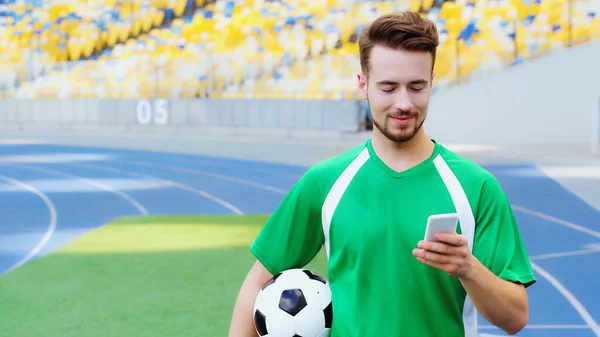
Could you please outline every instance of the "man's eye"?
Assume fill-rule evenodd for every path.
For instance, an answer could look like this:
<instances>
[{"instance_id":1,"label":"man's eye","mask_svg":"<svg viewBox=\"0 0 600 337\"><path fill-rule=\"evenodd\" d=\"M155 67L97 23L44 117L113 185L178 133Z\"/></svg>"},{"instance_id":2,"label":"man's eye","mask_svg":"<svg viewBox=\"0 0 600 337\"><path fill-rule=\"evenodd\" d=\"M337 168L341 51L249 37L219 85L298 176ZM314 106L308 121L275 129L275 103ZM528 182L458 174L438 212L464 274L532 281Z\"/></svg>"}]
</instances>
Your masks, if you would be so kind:
<instances>
[{"instance_id":1,"label":"man's eye","mask_svg":"<svg viewBox=\"0 0 600 337\"><path fill-rule=\"evenodd\" d=\"M382 88L381 90L387 93L391 92L395 89L393 88Z\"/></svg>"}]
</instances>

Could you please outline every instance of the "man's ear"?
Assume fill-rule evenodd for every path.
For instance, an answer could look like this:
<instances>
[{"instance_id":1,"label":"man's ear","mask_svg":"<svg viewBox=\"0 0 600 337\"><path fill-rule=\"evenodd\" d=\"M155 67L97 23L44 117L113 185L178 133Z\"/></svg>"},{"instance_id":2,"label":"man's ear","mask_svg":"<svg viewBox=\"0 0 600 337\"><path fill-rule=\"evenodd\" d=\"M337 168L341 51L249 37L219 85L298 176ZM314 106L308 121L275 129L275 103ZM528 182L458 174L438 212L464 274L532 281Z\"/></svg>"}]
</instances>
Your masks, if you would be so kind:
<instances>
[{"instance_id":1,"label":"man's ear","mask_svg":"<svg viewBox=\"0 0 600 337\"><path fill-rule=\"evenodd\" d=\"M430 86L433 86L433 82L435 77L435 73L433 71L431 75Z\"/></svg>"},{"instance_id":2,"label":"man's ear","mask_svg":"<svg viewBox=\"0 0 600 337\"><path fill-rule=\"evenodd\" d=\"M368 93L367 95L368 89L367 78L363 73L359 73L357 76L358 82L358 87L359 95L361 99L366 100L368 99Z\"/></svg>"}]
</instances>

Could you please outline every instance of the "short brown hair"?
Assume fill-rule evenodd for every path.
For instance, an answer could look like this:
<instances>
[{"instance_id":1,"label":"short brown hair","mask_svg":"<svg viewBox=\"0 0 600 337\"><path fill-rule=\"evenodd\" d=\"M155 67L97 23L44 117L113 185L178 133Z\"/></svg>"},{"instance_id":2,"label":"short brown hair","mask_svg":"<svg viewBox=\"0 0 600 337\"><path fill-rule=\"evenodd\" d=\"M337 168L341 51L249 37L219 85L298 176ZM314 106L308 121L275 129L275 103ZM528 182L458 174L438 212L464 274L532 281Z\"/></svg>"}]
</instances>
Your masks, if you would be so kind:
<instances>
[{"instance_id":1,"label":"short brown hair","mask_svg":"<svg viewBox=\"0 0 600 337\"><path fill-rule=\"evenodd\" d=\"M363 72L368 78L369 68L369 62L372 49L376 45L381 45L389 48L398 49L402 49L408 51L425 51L431 53L433 60L433 65L435 65L436 53L436 49L439 43L439 38L436 26L431 20L424 18L419 14L411 11L407 11L397 14L387 14L380 17L375 20L366 28L362 32L359 38L360 63Z\"/></svg>"}]
</instances>

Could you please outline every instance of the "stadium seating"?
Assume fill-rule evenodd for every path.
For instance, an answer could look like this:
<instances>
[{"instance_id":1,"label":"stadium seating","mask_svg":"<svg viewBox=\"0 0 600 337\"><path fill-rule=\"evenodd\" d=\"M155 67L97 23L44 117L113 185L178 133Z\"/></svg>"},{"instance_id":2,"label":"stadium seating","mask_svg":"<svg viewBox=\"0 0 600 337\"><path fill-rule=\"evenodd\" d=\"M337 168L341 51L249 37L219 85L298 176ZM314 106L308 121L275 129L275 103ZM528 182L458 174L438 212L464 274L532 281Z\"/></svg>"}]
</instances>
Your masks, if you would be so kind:
<instances>
[{"instance_id":1,"label":"stadium seating","mask_svg":"<svg viewBox=\"0 0 600 337\"><path fill-rule=\"evenodd\" d=\"M10 84L19 85L28 80L32 81L38 78L56 77L65 77L64 73L73 68L67 61L94 60L97 53L137 37L153 28L158 27L176 15L182 16L187 8L187 0L155 0L151 1L131 0L93 0L81 1L59 0L44 1L40 0L5 0L0 7L0 90ZM50 84L49 92L56 91L57 87ZM42 87L47 82L43 80Z\"/></svg>"},{"instance_id":2,"label":"stadium seating","mask_svg":"<svg viewBox=\"0 0 600 337\"><path fill-rule=\"evenodd\" d=\"M216 0L144 0L32 1L11 1L0 10L0 72L0 94L22 97L178 97L183 98L198 97L229 98L244 97L321 99L326 98L354 98L356 90L356 73L359 69L357 33L374 18L384 13L407 10L419 11L436 22L441 38L436 67L436 87L442 87L478 76L559 49L600 38L600 0L467 0L447 1L425 0L364 1L354 0Z\"/></svg>"}]
</instances>

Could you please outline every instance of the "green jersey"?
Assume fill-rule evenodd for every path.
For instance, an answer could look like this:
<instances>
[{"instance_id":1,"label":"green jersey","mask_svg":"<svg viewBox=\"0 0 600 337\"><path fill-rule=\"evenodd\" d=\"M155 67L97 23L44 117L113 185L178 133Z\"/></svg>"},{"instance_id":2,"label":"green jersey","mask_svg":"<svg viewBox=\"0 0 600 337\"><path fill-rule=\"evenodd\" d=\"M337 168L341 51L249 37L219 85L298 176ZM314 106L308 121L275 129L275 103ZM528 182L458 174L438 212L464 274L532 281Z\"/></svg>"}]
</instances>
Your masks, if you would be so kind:
<instances>
[{"instance_id":1,"label":"green jersey","mask_svg":"<svg viewBox=\"0 0 600 337\"><path fill-rule=\"evenodd\" d=\"M529 285L535 282L529 259L508 200L494 176L479 166L452 152L437 142L430 158L403 172L395 172L379 158L369 141L335 157L312 166L290 191L272 215L250 247L253 254L273 274L292 268L300 268L309 263L324 245L328 260L328 277L332 291L333 309L332 337L401 336L468 336L477 336L477 311L458 278L450 276L443 271L420 263L412 254L419 240L423 240L428 216L435 214L456 212L460 216L457 231L468 239L470 250L485 266L502 279Z\"/></svg>"}]
</instances>

